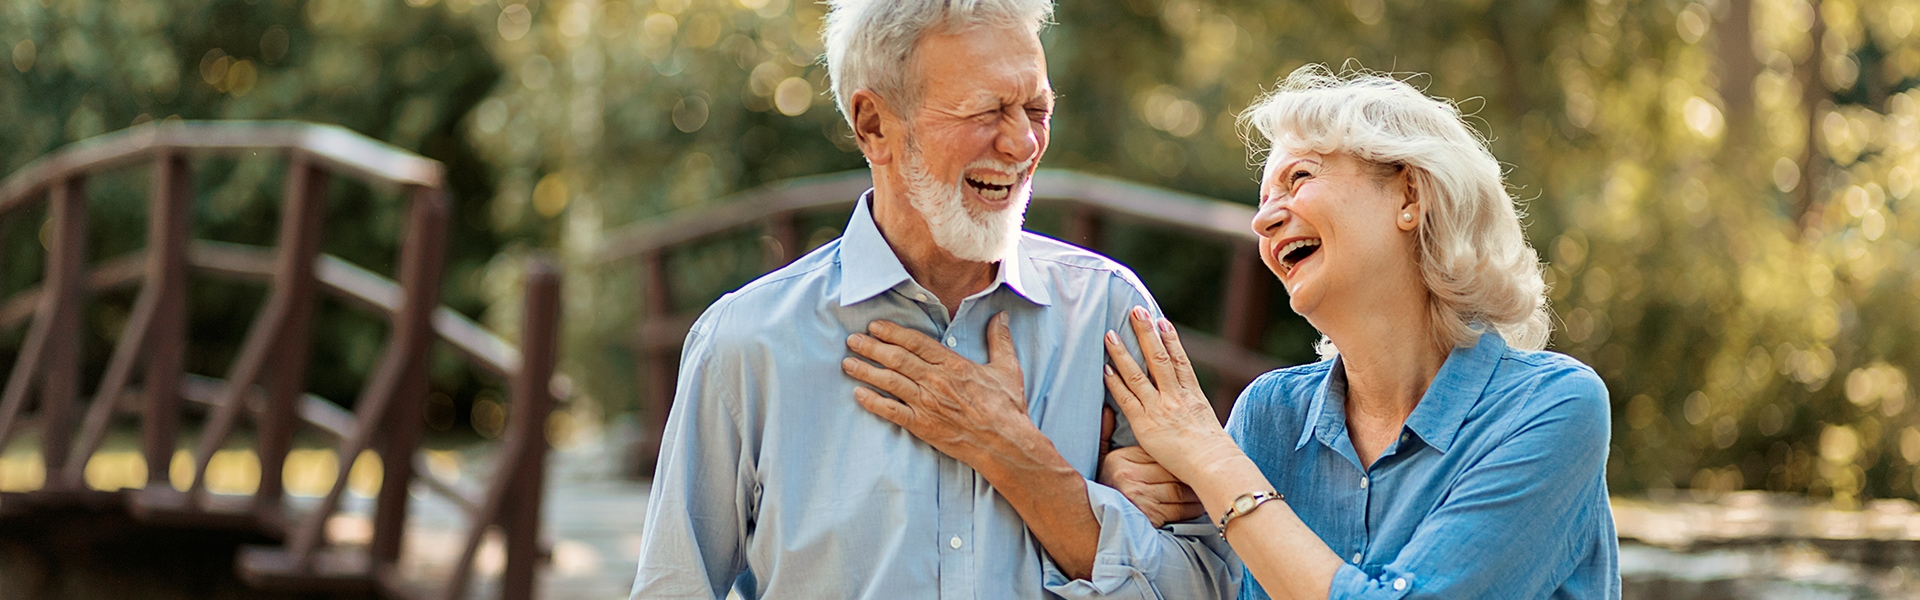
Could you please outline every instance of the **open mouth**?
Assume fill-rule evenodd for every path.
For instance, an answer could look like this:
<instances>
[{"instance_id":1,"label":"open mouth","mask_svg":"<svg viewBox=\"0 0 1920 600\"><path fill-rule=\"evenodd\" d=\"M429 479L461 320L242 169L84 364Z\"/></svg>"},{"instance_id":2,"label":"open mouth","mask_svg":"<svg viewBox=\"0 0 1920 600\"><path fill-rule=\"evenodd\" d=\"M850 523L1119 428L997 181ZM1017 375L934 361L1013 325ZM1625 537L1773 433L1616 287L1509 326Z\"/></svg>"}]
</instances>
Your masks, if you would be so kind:
<instances>
[{"instance_id":1,"label":"open mouth","mask_svg":"<svg viewBox=\"0 0 1920 600\"><path fill-rule=\"evenodd\" d=\"M1297 265L1317 252L1323 243L1319 238L1296 240L1287 244L1277 254L1281 265L1286 274L1290 275Z\"/></svg>"},{"instance_id":2,"label":"open mouth","mask_svg":"<svg viewBox=\"0 0 1920 600\"><path fill-rule=\"evenodd\" d=\"M1005 200L1010 194L1012 190L1020 181L1021 177L1015 174L986 171L978 171L963 176L963 181L977 193L982 198L991 201Z\"/></svg>"}]
</instances>

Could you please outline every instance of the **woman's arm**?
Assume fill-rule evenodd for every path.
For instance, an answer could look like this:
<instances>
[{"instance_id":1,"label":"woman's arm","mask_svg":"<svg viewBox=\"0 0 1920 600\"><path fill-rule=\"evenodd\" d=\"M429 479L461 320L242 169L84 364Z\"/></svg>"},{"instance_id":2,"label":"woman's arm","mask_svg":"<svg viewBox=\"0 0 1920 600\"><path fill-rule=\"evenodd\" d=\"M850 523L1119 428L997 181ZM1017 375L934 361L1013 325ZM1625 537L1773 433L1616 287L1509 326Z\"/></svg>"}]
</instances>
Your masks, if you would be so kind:
<instances>
[{"instance_id":1,"label":"woman's arm","mask_svg":"<svg viewBox=\"0 0 1920 600\"><path fill-rule=\"evenodd\" d=\"M1608 443L1608 407L1605 385L1589 371L1569 369L1537 380L1521 406L1534 413L1515 420L1522 424L1503 433L1501 443L1453 482L1444 502L1416 526L1412 537L1376 579L1341 560L1282 502L1270 502L1231 523L1227 539L1253 576L1270 595L1279 598L1460 598L1545 595L1578 564L1567 558L1605 540L1593 540L1594 528L1578 526L1607 508L1592 501L1601 483ZM1208 404L1193 379L1191 367L1170 324L1160 321L1157 335L1143 320L1132 324L1143 341L1148 368L1144 373L1127 355L1110 353L1115 368L1105 379L1143 448L1171 472L1191 486L1216 520L1235 496L1272 489L1260 470L1207 415L1204 421L1193 415ZM1160 344L1144 343L1158 336Z\"/></svg>"},{"instance_id":2,"label":"woman's arm","mask_svg":"<svg viewBox=\"0 0 1920 600\"><path fill-rule=\"evenodd\" d=\"M1114 366L1105 373L1106 385L1132 425L1135 436L1145 450L1167 470L1191 486L1216 523L1233 499L1243 494L1274 490L1263 474L1219 425L1209 402L1199 388L1189 360L1169 320L1150 320L1143 311L1134 311L1131 321L1152 374L1142 371L1111 332L1106 343ZM1226 538L1268 595L1285 599L1326 599L1335 575L1345 563L1281 501L1271 501L1231 521Z\"/></svg>"}]
</instances>

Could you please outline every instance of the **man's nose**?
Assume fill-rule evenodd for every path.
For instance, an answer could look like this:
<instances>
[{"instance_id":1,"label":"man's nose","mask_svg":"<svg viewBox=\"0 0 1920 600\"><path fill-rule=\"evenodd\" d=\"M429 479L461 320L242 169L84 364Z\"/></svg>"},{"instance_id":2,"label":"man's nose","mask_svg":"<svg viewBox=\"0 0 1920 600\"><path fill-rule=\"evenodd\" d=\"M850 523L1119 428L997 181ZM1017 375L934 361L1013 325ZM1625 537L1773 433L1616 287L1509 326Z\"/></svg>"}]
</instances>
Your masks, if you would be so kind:
<instances>
[{"instance_id":1,"label":"man's nose","mask_svg":"<svg viewBox=\"0 0 1920 600\"><path fill-rule=\"evenodd\" d=\"M1033 124L1027 117L1024 110L1017 107L1010 110L1008 116L1002 119L1001 131L995 142L996 149L1010 158L1011 162L1020 163L1035 158L1039 148L1039 136L1042 132L1037 128L1045 126Z\"/></svg>"}]
</instances>

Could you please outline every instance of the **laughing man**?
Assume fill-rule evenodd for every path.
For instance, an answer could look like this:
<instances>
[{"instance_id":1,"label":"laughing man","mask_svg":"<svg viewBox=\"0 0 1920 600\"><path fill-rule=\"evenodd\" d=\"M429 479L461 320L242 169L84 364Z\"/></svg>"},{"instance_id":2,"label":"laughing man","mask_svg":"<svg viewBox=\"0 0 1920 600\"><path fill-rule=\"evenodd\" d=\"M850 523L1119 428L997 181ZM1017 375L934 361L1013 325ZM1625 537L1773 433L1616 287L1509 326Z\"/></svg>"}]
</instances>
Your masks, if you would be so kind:
<instances>
[{"instance_id":1,"label":"laughing man","mask_svg":"<svg viewBox=\"0 0 1920 600\"><path fill-rule=\"evenodd\" d=\"M747 598L1227 598L1238 589L1238 565L1215 536L1184 538L1159 529L1120 493L1092 481L1101 451L1106 390L1100 385L1105 331L1126 331L1127 310L1154 302L1126 268L1091 252L1020 231L1034 172L1048 144L1053 98L1038 34L1053 10L1049 0L832 0L825 30L827 63L838 105L872 171L874 187L859 200L842 237L718 300L690 331L649 503L633 598L715 598L735 589ZM875 391L899 384L875 364L920 375L910 404Z\"/></svg>"}]
</instances>

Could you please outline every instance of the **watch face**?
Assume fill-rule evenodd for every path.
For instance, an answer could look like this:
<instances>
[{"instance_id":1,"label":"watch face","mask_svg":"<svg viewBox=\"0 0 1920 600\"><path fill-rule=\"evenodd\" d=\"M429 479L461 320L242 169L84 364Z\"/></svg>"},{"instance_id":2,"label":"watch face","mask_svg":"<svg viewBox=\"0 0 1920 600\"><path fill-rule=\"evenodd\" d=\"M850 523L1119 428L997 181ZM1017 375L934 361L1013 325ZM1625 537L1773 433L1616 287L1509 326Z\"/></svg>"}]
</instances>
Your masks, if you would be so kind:
<instances>
[{"instance_id":1,"label":"watch face","mask_svg":"<svg viewBox=\"0 0 1920 600\"><path fill-rule=\"evenodd\" d=\"M1238 513L1244 513L1252 509L1255 503L1255 498L1250 495L1244 495L1235 499L1233 503L1233 509Z\"/></svg>"}]
</instances>

